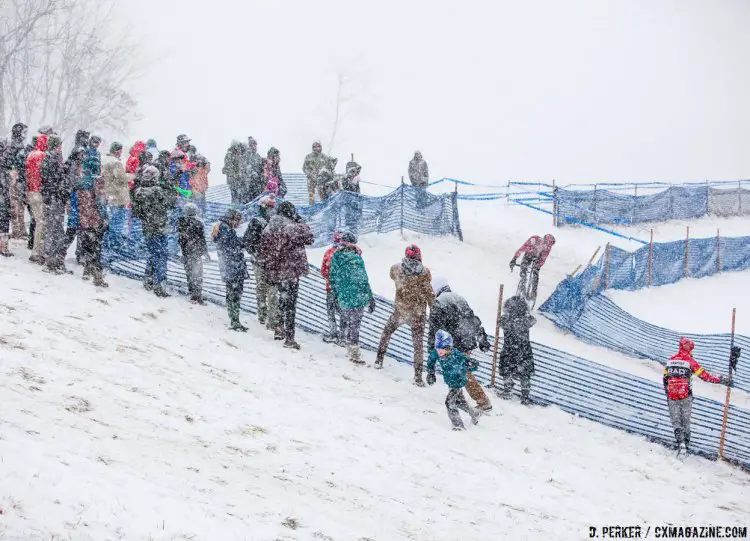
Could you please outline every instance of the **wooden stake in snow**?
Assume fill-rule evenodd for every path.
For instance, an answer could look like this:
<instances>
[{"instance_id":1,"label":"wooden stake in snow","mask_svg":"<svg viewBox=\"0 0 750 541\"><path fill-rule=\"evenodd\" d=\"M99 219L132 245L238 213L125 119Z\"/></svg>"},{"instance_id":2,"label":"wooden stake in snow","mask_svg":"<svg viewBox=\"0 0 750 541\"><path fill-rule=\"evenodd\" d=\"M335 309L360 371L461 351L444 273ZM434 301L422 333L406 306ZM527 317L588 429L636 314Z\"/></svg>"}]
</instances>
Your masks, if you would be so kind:
<instances>
[{"instance_id":1,"label":"wooden stake in snow","mask_svg":"<svg viewBox=\"0 0 750 541\"><path fill-rule=\"evenodd\" d=\"M725 404L723 415L721 432L718 453L720 458L724 459L724 447L728 417L731 392L731 385L727 385ZM736 312L736 308L733 308L732 313L731 329L730 350L729 374L731 377L733 366L732 368L731 354L734 344L735 328Z\"/></svg>"},{"instance_id":2,"label":"wooden stake in snow","mask_svg":"<svg viewBox=\"0 0 750 541\"><path fill-rule=\"evenodd\" d=\"M496 375L499 340L500 323L502 312L502 308L504 285L501 284L499 290L498 304L495 334L495 341L493 351L491 375L490 387L494 389L495 383Z\"/></svg>"},{"instance_id":3,"label":"wooden stake in snow","mask_svg":"<svg viewBox=\"0 0 750 541\"><path fill-rule=\"evenodd\" d=\"M610 245L608 242L605 249L605 267L604 272L605 270L604 283L604 289L608 289L609 279L610 254Z\"/></svg>"},{"instance_id":4,"label":"wooden stake in snow","mask_svg":"<svg viewBox=\"0 0 750 541\"><path fill-rule=\"evenodd\" d=\"M653 258L653 239L654 233L652 228L650 232L649 255L648 280L648 287L651 287L652 283Z\"/></svg>"},{"instance_id":5,"label":"wooden stake in snow","mask_svg":"<svg viewBox=\"0 0 750 541\"><path fill-rule=\"evenodd\" d=\"M601 247L602 246L598 246L594 253L590 259L588 263L587 268L591 266L593 262L593 261L599 252Z\"/></svg>"}]
</instances>

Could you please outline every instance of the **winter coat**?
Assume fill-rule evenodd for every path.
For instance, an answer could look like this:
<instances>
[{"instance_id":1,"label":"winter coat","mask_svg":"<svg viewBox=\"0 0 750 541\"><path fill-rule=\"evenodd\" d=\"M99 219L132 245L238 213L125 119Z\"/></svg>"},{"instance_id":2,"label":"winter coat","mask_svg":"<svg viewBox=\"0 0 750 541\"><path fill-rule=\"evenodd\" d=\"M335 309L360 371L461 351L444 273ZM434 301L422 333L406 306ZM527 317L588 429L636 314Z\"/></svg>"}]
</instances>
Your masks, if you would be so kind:
<instances>
[{"instance_id":1,"label":"winter coat","mask_svg":"<svg viewBox=\"0 0 750 541\"><path fill-rule=\"evenodd\" d=\"M525 253L527 257L533 260L533 268L539 269L543 266L551 251L553 245L545 243L541 237L534 235L527 240L517 251L514 256L514 260L519 258L522 253Z\"/></svg>"},{"instance_id":2,"label":"winter coat","mask_svg":"<svg viewBox=\"0 0 750 541\"><path fill-rule=\"evenodd\" d=\"M347 191L357 193L361 193L360 184L360 178L358 174L354 175L347 173L342 178L341 183L341 187L343 191Z\"/></svg>"},{"instance_id":3,"label":"winter coat","mask_svg":"<svg viewBox=\"0 0 750 541\"><path fill-rule=\"evenodd\" d=\"M262 180L265 187L265 191L276 194L278 196L283 198L287 192L287 188L278 164L273 166L271 160L267 159L264 162L264 166L262 176Z\"/></svg>"},{"instance_id":4,"label":"winter coat","mask_svg":"<svg viewBox=\"0 0 750 541\"><path fill-rule=\"evenodd\" d=\"M82 170L83 180L85 181L87 189L94 189L94 182L101 176L102 164L102 159L98 150L92 149L88 149L82 164Z\"/></svg>"},{"instance_id":5,"label":"winter coat","mask_svg":"<svg viewBox=\"0 0 750 541\"><path fill-rule=\"evenodd\" d=\"M712 383L720 383L721 379L708 373L693 357L691 353L686 351L681 350L678 354L674 356L668 361L664 371L663 379L663 383L665 391L669 400L682 400L692 396L692 390L691 379L694 374L703 380Z\"/></svg>"},{"instance_id":6,"label":"winter coat","mask_svg":"<svg viewBox=\"0 0 750 541\"><path fill-rule=\"evenodd\" d=\"M155 146L147 146L146 151L148 151L151 156L151 160L153 164L157 161L159 154L159 149Z\"/></svg>"},{"instance_id":7,"label":"winter coat","mask_svg":"<svg viewBox=\"0 0 750 541\"><path fill-rule=\"evenodd\" d=\"M331 292L330 281L330 269L331 261L335 253L342 246L335 244L327 249L324 254L321 266L321 275L325 278L326 282L326 292Z\"/></svg>"},{"instance_id":8,"label":"winter coat","mask_svg":"<svg viewBox=\"0 0 750 541\"><path fill-rule=\"evenodd\" d=\"M320 171L328 166L330 159L328 156L321 152L310 152L305 158L303 165L303 172L311 183L317 184Z\"/></svg>"},{"instance_id":9,"label":"winter coat","mask_svg":"<svg viewBox=\"0 0 750 541\"><path fill-rule=\"evenodd\" d=\"M41 193L44 204L50 204L54 201L63 203L67 203L71 192L70 178L65 169L62 152L58 149L57 151L49 151L45 153L41 168Z\"/></svg>"},{"instance_id":10,"label":"winter coat","mask_svg":"<svg viewBox=\"0 0 750 541\"><path fill-rule=\"evenodd\" d=\"M94 181L94 190L77 190L77 205L79 220L79 228L86 230L95 230L106 226L108 219L106 208L106 196L104 192L103 182L101 178Z\"/></svg>"},{"instance_id":11,"label":"winter coat","mask_svg":"<svg viewBox=\"0 0 750 541\"><path fill-rule=\"evenodd\" d=\"M264 160L260 154L256 152L248 152L246 179L247 185L247 192L248 202L255 199L265 192L265 184L263 177Z\"/></svg>"},{"instance_id":12,"label":"winter coat","mask_svg":"<svg viewBox=\"0 0 750 541\"><path fill-rule=\"evenodd\" d=\"M504 305L504 312L500 320L500 325L503 331L503 347L500 354L499 367L501 376L531 376L534 372L534 364L533 353L530 341L530 328L536 323L536 319L530 314L525 300L519 296L515 296L508 299Z\"/></svg>"},{"instance_id":13,"label":"winter coat","mask_svg":"<svg viewBox=\"0 0 750 541\"><path fill-rule=\"evenodd\" d=\"M259 263L259 255L263 232L267 225L269 220L267 211L260 210L258 214L252 218L250 220L243 236L243 244L246 250L250 255L250 259L253 264Z\"/></svg>"},{"instance_id":14,"label":"winter coat","mask_svg":"<svg viewBox=\"0 0 750 541\"><path fill-rule=\"evenodd\" d=\"M183 256L190 258L200 258L208 253L207 243L205 238L204 225L199 219L193 216L183 216L177 219L177 230L179 243Z\"/></svg>"},{"instance_id":15,"label":"winter coat","mask_svg":"<svg viewBox=\"0 0 750 541\"><path fill-rule=\"evenodd\" d=\"M305 246L313 244L314 238L312 231L308 225L303 222L296 222L277 214L271 218L268 225L263 232L259 252L259 261L265 271L267 279L272 283L278 284L285 280L292 280L297 279L308 272L308 264Z\"/></svg>"},{"instance_id":16,"label":"winter coat","mask_svg":"<svg viewBox=\"0 0 750 541\"><path fill-rule=\"evenodd\" d=\"M367 306L373 299L373 294L370 286L367 272L359 248L353 245L344 244L332 256L330 271L330 287L337 300L338 305L341 310L350 310Z\"/></svg>"},{"instance_id":17,"label":"winter coat","mask_svg":"<svg viewBox=\"0 0 750 541\"><path fill-rule=\"evenodd\" d=\"M170 232L169 215L171 210L175 207L176 201L176 193L172 190L160 184L149 183L135 188L134 197L133 213L142 220L142 227L143 235L147 237L159 235L168 235Z\"/></svg>"},{"instance_id":18,"label":"winter coat","mask_svg":"<svg viewBox=\"0 0 750 541\"><path fill-rule=\"evenodd\" d=\"M130 203L130 196L128 186L128 176L120 159L112 155L108 154L103 157L102 162L102 177L105 195L107 204L120 207L125 206Z\"/></svg>"},{"instance_id":19,"label":"winter coat","mask_svg":"<svg viewBox=\"0 0 750 541\"><path fill-rule=\"evenodd\" d=\"M241 184L246 174L249 150L246 149L242 143L234 141L230 146L225 156L222 172L227 178L227 184L237 186Z\"/></svg>"},{"instance_id":20,"label":"winter coat","mask_svg":"<svg viewBox=\"0 0 750 541\"><path fill-rule=\"evenodd\" d=\"M429 182L428 164L422 157L421 153L416 153L414 158L410 161L408 170L410 182L411 182L413 186L422 187L426 187Z\"/></svg>"},{"instance_id":21,"label":"winter coat","mask_svg":"<svg viewBox=\"0 0 750 541\"><path fill-rule=\"evenodd\" d=\"M210 164L199 166L196 167L193 175L190 181L191 188L193 192L201 193L205 193L208 188L208 174L210 171Z\"/></svg>"},{"instance_id":22,"label":"winter coat","mask_svg":"<svg viewBox=\"0 0 750 541\"><path fill-rule=\"evenodd\" d=\"M432 279L430 271L416 259L404 258L401 264L393 265L390 270L390 277L395 283L396 288L395 305L395 312L403 319L409 321L419 317L424 317L428 306L432 304L435 298L431 283Z\"/></svg>"},{"instance_id":23,"label":"winter coat","mask_svg":"<svg viewBox=\"0 0 750 541\"><path fill-rule=\"evenodd\" d=\"M11 203L10 192L11 178L10 174L11 166L11 162L10 149L0 140L0 235L7 234L9 231L11 219Z\"/></svg>"},{"instance_id":24,"label":"winter coat","mask_svg":"<svg viewBox=\"0 0 750 541\"><path fill-rule=\"evenodd\" d=\"M487 343L487 336L479 318L474 313L465 298L451 291L449 287L445 287L438 292L430 308L430 314L428 338L428 344L434 344L436 332L442 329L449 333L453 338L455 347L463 352L468 353L480 345Z\"/></svg>"},{"instance_id":25,"label":"winter coat","mask_svg":"<svg viewBox=\"0 0 750 541\"><path fill-rule=\"evenodd\" d=\"M214 226L211 234L212 240L216 243L218 255L220 272L223 280L227 283L238 283L244 281L248 276L247 265L244 256L242 242L232 227L222 217Z\"/></svg>"},{"instance_id":26,"label":"winter coat","mask_svg":"<svg viewBox=\"0 0 750 541\"><path fill-rule=\"evenodd\" d=\"M136 171L140 164L138 156L139 157L140 153L146 150L146 144L142 141L136 141L130 151L125 167L126 172L129 174L134 175Z\"/></svg>"},{"instance_id":27,"label":"winter coat","mask_svg":"<svg viewBox=\"0 0 750 541\"><path fill-rule=\"evenodd\" d=\"M176 162L172 162L169 167L169 174L171 178L171 185L179 188L183 190L190 191L192 188L192 178L196 168L185 158L185 169L183 170L178 169Z\"/></svg>"},{"instance_id":28,"label":"winter coat","mask_svg":"<svg viewBox=\"0 0 750 541\"><path fill-rule=\"evenodd\" d=\"M466 356L458 349L454 347L450 351L446 356L442 357L438 355L437 351L433 349L428 356L427 367L428 372L435 372L436 363L440 365L443 378L447 386L452 389L461 389L467 384L467 373L471 366Z\"/></svg>"},{"instance_id":29,"label":"winter coat","mask_svg":"<svg viewBox=\"0 0 750 541\"><path fill-rule=\"evenodd\" d=\"M13 139L8 150L7 163L9 169L17 171L17 176L16 181L22 191L26 191L26 161L28 153L22 140L18 139Z\"/></svg>"},{"instance_id":30,"label":"winter coat","mask_svg":"<svg viewBox=\"0 0 750 541\"><path fill-rule=\"evenodd\" d=\"M47 144L48 139L47 135L39 135L35 148L28 156L26 161L27 192L41 192L41 170L43 161L48 147Z\"/></svg>"}]
</instances>

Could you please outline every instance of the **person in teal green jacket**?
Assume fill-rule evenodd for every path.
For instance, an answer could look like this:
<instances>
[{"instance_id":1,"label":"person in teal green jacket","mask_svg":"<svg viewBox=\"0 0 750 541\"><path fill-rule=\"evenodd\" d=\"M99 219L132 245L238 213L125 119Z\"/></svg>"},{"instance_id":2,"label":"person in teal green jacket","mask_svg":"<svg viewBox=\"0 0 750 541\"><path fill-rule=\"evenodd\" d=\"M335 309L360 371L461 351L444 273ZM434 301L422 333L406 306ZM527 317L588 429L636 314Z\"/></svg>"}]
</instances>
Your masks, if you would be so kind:
<instances>
[{"instance_id":1,"label":"person in teal green jacket","mask_svg":"<svg viewBox=\"0 0 750 541\"><path fill-rule=\"evenodd\" d=\"M346 231L341 238L341 246L334 254L331 261L329 279L331 289L336 298L341 314L342 325L345 329L345 337L349 359L356 364L366 364L361 358L359 346L359 331L365 307L369 307L369 313L373 312L375 308L375 300L369 282L368 276L360 250L356 245L357 240L355 234Z\"/></svg>"},{"instance_id":2,"label":"person in teal green jacket","mask_svg":"<svg viewBox=\"0 0 750 541\"><path fill-rule=\"evenodd\" d=\"M481 414L480 410L470 407L467 402L463 393L463 388L467 382L467 370L477 370L462 352L457 349L453 348L453 338L449 333L443 330L438 330L435 336L435 348L430 353L427 364L428 375L426 380L429 386L436 382L435 368L439 362L445 383L450 388L445 402L449 418L455 431L465 429L459 410L466 412L470 416L472 423L476 425Z\"/></svg>"}]
</instances>

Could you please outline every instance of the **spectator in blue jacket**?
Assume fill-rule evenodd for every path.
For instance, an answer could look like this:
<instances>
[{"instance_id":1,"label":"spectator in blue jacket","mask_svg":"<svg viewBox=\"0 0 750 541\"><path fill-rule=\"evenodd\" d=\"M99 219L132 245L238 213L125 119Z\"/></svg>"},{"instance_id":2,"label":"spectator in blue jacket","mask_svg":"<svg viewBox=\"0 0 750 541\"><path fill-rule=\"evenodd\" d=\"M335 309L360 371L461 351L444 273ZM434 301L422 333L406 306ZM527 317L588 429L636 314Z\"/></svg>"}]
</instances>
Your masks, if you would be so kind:
<instances>
[{"instance_id":1,"label":"spectator in blue jacket","mask_svg":"<svg viewBox=\"0 0 750 541\"><path fill-rule=\"evenodd\" d=\"M220 272L226 287L226 299L231 330L246 332L247 328L239 321L240 305L244 287L244 280L249 277L246 262L244 256L244 248L242 239L238 236L235 230L240 225L242 217L241 213L234 209L229 209L226 213L213 227L211 237L217 246Z\"/></svg>"},{"instance_id":2,"label":"spectator in blue jacket","mask_svg":"<svg viewBox=\"0 0 750 541\"><path fill-rule=\"evenodd\" d=\"M470 407L467 402L463 393L463 388L467 382L467 370L473 370L477 368L471 365L465 355L457 349L453 348L453 338L449 333L443 330L438 330L435 337L435 349L430 352L427 365L428 373L427 380L428 386L436 382L435 367L439 362L445 383L450 388L445 402L449 417L453 425L453 430L461 430L465 429L459 410L466 412L470 417L473 424L476 425L481 414L480 410Z\"/></svg>"}]
</instances>

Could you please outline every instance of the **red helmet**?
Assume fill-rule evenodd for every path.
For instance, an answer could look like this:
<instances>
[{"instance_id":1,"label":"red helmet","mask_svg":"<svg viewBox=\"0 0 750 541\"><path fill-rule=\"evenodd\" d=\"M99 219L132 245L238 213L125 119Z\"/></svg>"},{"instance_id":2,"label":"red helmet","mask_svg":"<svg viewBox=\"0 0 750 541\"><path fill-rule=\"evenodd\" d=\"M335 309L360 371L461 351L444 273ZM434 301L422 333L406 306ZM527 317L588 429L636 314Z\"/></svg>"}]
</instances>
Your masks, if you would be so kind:
<instances>
[{"instance_id":1,"label":"red helmet","mask_svg":"<svg viewBox=\"0 0 750 541\"><path fill-rule=\"evenodd\" d=\"M551 234L546 234L543 239L546 245L554 245L556 241L554 236Z\"/></svg>"},{"instance_id":2,"label":"red helmet","mask_svg":"<svg viewBox=\"0 0 750 541\"><path fill-rule=\"evenodd\" d=\"M692 352L695 346L695 345L694 341L688 338L684 337L679 340L679 347L681 351L684 351L688 353Z\"/></svg>"},{"instance_id":3,"label":"red helmet","mask_svg":"<svg viewBox=\"0 0 750 541\"><path fill-rule=\"evenodd\" d=\"M421 252L420 248L416 245L409 245L405 251L405 255L407 258L414 259L421 261L422 259Z\"/></svg>"}]
</instances>

